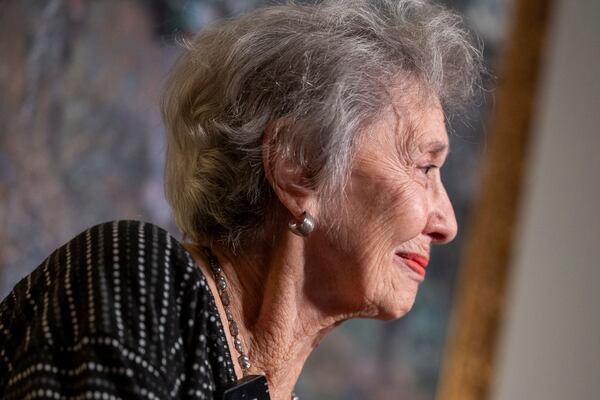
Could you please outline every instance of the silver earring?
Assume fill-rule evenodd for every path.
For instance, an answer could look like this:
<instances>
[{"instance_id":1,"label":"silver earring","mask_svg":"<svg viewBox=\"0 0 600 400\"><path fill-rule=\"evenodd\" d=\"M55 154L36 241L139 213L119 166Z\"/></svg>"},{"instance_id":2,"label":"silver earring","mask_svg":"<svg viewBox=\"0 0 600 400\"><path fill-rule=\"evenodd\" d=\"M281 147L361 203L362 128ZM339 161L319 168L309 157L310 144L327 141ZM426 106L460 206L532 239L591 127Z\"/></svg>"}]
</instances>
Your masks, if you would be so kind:
<instances>
[{"instance_id":1,"label":"silver earring","mask_svg":"<svg viewBox=\"0 0 600 400\"><path fill-rule=\"evenodd\" d=\"M303 216L303 220L301 223L297 223L293 220L289 222L288 226L291 231L295 234L299 236L305 237L309 235L314 229L315 223L314 219L308 212L304 211Z\"/></svg>"}]
</instances>

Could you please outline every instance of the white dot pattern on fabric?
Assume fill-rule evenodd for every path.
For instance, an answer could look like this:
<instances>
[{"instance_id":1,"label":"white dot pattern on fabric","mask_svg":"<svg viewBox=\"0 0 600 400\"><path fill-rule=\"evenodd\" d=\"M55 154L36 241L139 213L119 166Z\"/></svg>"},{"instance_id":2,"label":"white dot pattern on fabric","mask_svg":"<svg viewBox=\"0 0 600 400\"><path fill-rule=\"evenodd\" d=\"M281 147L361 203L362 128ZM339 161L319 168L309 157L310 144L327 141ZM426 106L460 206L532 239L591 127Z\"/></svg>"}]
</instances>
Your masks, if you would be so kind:
<instances>
[{"instance_id":1,"label":"white dot pattern on fabric","mask_svg":"<svg viewBox=\"0 0 600 400\"><path fill-rule=\"evenodd\" d=\"M196 267L192 258L178 242L157 226L136 221L116 221L91 227L54 252L33 272L20 282L0 305L0 399L212 399L236 379L232 361L215 303L202 272Z\"/></svg>"},{"instance_id":2,"label":"white dot pattern on fabric","mask_svg":"<svg viewBox=\"0 0 600 400\"><path fill-rule=\"evenodd\" d=\"M70 241L66 246L66 264L65 281L64 285L65 291L67 298L67 302L69 311L69 315L72 322L71 326L74 338L77 339L79 335L79 325L76 311L75 302L73 295L73 290L71 284L71 279L72 259L71 248L72 244Z\"/></svg>"},{"instance_id":3,"label":"white dot pattern on fabric","mask_svg":"<svg viewBox=\"0 0 600 400\"><path fill-rule=\"evenodd\" d=\"M87 295L89 313L88 314L89 329L92 334L96 333L95 321L95 317L96 307L94 304L94 291L93 276L92 251L91 234L90 230L85 231L86 239L86 268L88 296Z\"/></svg>"}]
</instances>

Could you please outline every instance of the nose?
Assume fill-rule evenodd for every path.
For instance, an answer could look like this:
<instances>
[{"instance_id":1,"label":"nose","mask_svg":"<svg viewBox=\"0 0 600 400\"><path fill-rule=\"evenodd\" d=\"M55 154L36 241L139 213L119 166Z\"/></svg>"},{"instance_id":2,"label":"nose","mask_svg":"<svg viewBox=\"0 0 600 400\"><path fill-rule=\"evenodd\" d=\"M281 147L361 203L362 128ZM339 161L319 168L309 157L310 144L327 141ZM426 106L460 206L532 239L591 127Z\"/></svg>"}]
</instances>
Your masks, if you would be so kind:
<instances>
[{"instance_id":1,"label":"nose","mask_svg":"<svg viewBox=\"0 0 600 400\"><path fill-rule=\"evenodd\" d=\"M445 244L450 242L456 237L457 231L457 223L452 205L445 189L441 183L440 183L434 192L430 207L430 211L426 227L424 233L431 237L433 244Z\"/></svg>"}]
</instances>

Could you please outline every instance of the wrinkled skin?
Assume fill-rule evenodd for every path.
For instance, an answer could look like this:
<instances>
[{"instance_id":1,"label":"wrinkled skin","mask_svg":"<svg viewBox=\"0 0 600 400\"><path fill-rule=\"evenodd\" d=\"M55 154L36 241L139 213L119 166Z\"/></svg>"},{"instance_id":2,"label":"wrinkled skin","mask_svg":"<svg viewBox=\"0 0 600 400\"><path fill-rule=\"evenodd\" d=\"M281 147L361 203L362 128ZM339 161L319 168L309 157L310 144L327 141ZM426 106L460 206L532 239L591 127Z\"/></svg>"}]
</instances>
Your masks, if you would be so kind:
<instances>
[{"instance_id":1,"label":"wrinkled skin","mask_svg":"<svg viewBox=\"0 0 600 400\"><path fill-rule=\"evenodd\" d=\"M428 259L432 244L446 243L456 236L456 223L453 211L441 181L439 169L444 162L448 151L448 140L441 108L437 101L413 101L409 98L404 104L395 104L383 112L364 134L358 146L349 183L342 198L334 206L320 203L318 195L312 190L304 188L302 174L284 159L269 154L265 147L263 157L268 178L280 203L281 218L275 218L273 225L265 228L274 241L257 242L241 254L231 255L224 249L214 249L228 279L232 311L240 329L240 336L253 363L250 374L266 374L272 400L287 400L310 353L330 330L348 318L363 317L391 319L405 315L412 307L422 275L417 274L398 253L411 252ZM314 215L317 223L315 231L306 238L294 235L287 227L288 218L298 218L305 210ZM219 298L205 259L191 244L189 248L206 276L214 295ZM222 317L226 321L222 305L217 301ZM234 362L237 376L241 376L239 365ZM233 350L232 337L228 335L229 346Z\"/></svg>"},{"instance_id":2,"label":"wrinkled skin","mask_svg":"<svg viewBox=\"0 0 600 400\"><path fill-rule=\"evenodd\" d=\"M440 105L435 101L429 101L414 109L404 119L398 108L389 110L367 132L357 152L349 185L337 213L339 227L332 232L317 234L313 237L315 258L324 259L318 266L319 283L326 281L331 285L330 290L314 292L322 299L317 300L352 316L372 317L384 319L400 318L411 309L422 277L410 268L396 254L400 252L416 253L429 259L431 244L447 243L455 237L457 229L454 213L441 180L440 171L448 152L448 138Z\"/></svg>"}]
</instances>

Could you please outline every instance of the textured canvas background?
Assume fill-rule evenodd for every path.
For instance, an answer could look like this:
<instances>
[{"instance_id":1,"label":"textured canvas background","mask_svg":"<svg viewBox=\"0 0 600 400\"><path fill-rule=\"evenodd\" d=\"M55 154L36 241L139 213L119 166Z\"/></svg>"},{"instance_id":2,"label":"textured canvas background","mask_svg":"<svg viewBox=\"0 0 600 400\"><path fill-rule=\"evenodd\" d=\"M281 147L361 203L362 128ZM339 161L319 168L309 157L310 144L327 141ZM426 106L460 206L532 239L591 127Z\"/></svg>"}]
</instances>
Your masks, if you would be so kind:
<instances>
[{"instance_id":1,"label":"textured canvas background","mask_svg":"<svg viewBox=\"0 0 600 400\"><path fill-rule=\"evenodd\" d=\"M164 133L158 110L161 85L178 53L173 37L188 35L217 18L234 15L261 5L265 1L153 0L109 0L98 2L79 0L0 0L0 298L6 296L14 284L35 267L54 249L90 225L113 219L135 218L157 223L178 236L162 191ZM434 398L452 302L452 294L469 207L476 189L478 161L485 143L484 120L494 96L488 95L486 100L473 107L466 123L457 121L452 124L452 152L443 173L462 231L451 245L435 249L426 281L422 285L415 305L410 314L401 320L387 323L358 320L345 323L327 338L309 360L298 385L298 392L307 399L400 399L423 400ZM489 68L492 72L506 25L507 0L447 0L447 4L463 13L472 28L483 39Z\"/></svg>"}]
</instances>

